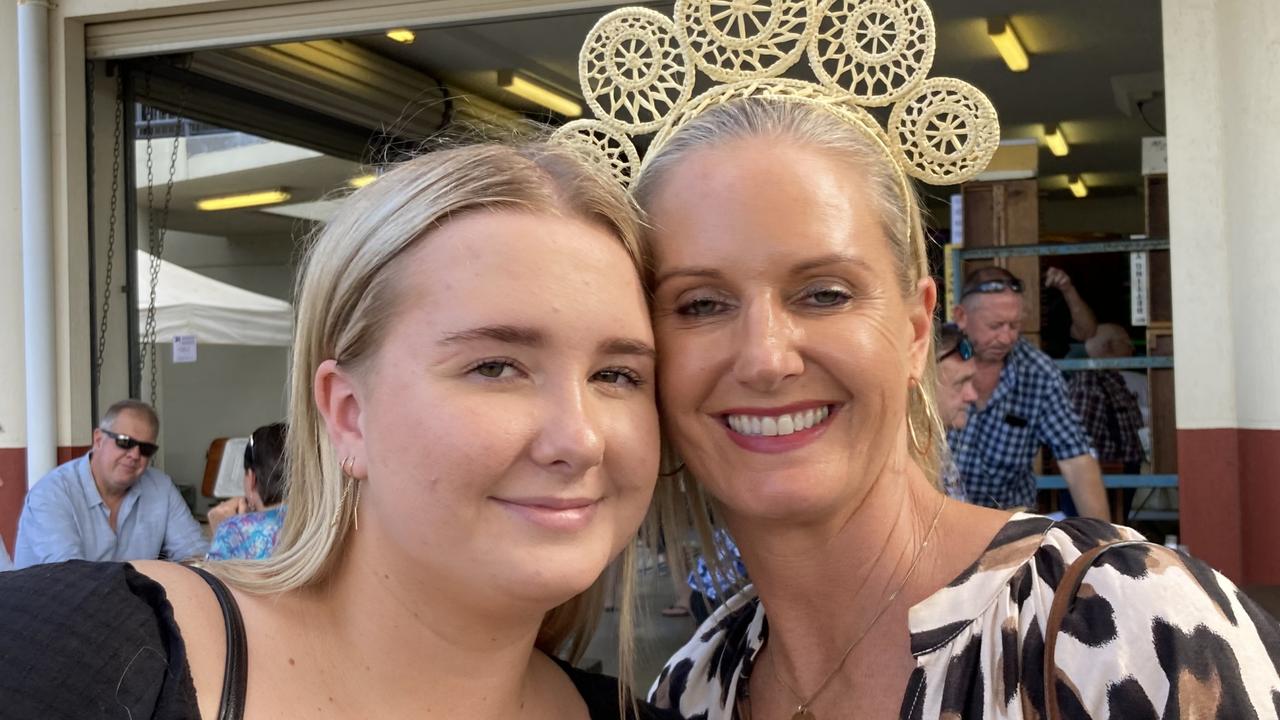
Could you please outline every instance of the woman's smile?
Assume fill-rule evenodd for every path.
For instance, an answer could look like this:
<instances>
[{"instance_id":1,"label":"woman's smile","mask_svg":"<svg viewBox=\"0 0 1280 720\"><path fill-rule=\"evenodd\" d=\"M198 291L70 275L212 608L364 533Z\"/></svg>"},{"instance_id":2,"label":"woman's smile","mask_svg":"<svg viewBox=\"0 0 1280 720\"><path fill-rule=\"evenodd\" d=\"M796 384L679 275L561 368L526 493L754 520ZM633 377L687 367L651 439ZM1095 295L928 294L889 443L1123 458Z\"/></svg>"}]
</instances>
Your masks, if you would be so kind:
<instances>
[{"instance_id":1,"label":"woman's smile","mask_svg":"<svg viewBox=\"0 0 1280 720\"><path fill-rule=\"evenodd\" d=\"M715 414L730 439L741 448L754 452L769 453L781 453L807 446L823 435L842 404L823 401L808 401L770 408L752 407L731 408Z\"/></svg>"}]
</instances>

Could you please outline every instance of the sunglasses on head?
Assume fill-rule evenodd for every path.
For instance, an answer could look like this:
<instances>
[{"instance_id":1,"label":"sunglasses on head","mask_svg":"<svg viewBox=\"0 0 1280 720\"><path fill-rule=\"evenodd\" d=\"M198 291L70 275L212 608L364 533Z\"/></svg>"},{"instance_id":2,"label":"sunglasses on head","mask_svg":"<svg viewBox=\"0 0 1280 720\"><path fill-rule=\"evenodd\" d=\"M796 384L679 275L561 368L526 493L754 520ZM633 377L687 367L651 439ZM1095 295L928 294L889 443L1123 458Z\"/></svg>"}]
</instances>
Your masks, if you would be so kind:
<instances>
[{"instance_id":1,"label":"sunglasses on head","mask_svg":"<svg viewBox=\"0 0 1280 720\"><path fill-rule=\"evenodd\" d=\"M115 444L118 448L127 452L137 447L144 458L150 458L158 451L159 447L157 444L137 440L129 436L100 428L100 431L105 435L113 439Z\"/></svg>"},{"instance_id":2,"label":"sunglasses on head","mask_svg":"<svg viewBox=\"0 0 1280 720\"><path fill-rule=\"evenodd\" d=\"M961 295L961 299L973 294L986 294L1003 292L1007 290L1016 293L1022 293L1023 289L1023 285L1020 280L1013 278L1011 279L997 279L980 282L964 288Z\"/></svg>"},{"instance_id":3,"label":"sunglasses on head","mask_svg":"<svg viewBox=\"0 0 1280 720\"><path fill-rule=\"evenodd\" d=\"M973 348L967 337L961 336L955 346L938 356L937 361L940 362L954 354L958 354L962 361L967 361L973 357Z\"/></svg>"}]
</instances>

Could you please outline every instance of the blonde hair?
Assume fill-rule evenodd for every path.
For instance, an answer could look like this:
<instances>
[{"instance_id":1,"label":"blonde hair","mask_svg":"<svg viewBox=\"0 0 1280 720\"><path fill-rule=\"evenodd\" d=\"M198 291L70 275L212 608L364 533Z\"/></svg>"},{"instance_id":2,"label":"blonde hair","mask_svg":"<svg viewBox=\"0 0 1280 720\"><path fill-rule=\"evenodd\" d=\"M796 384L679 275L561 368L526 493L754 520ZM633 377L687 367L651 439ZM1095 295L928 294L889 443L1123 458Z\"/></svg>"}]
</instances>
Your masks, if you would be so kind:
<instances>
[{"instance_id":1,"label":"blonde hair","mask_svg":"<svg viewBox=\"0 0 1280 720\"><path fill-rule=\"evenodd\" d=\"M354 518L353 481L345 476L313 399L312 383L319 365L330 358L355 372L375 354L400 304L402 264L396 261L447 222L473 212L491 210L552 213L584 219L607 229L626 248L638 272L642 272L637 212L621 189L572 150L545 141L514 145L487 143L431 152L396 165L371 184L347 197L340 212L316 234L301 266L295 295L296 309L286 461L288 508L277 546L267 560L212 562L207 567L245 593L274 594L312 586L325 580L337 565ZM575 661L580 658L594 632L603 604L603 583L599 579L592 587L547 613L537 638L538 649ZM633 646L630 572L623 579L619 663L629 673ZM624 568L632 568L633 546L624 550Z\"/></svg>"},{"instance_id":2,"label":"blonde hair","mask_svg":"<svg viewBox=\"0 0 1280 720\"><path fill-rule=\"evenodd\" d=\"M930 276L920 199L912 182L906 182L883 144L868 131L857 129L840 117L818 105L752 96L715 107L691 120L649 158L632 191L642 209L648 209L667 174L693 152L739 140L761 137L788 141L844 161L865 174L869 192L895 260L898 284L903 297L914 295L919 281ZM657 492L657 513L664 528L695 528L704 546L705 560L714 567L719 565L712 542L711 503L668 444L664 452L665 468L680 468L678 482L660 482ZM918 401L908 387L907 421L928 437L923 452L908 441L909 453L935 487L939 487L945 433L936 404L936 365L932 338L919 385ZM652 237L645 237L647 254L653 256Z\"/></svg>"}]
</instances>

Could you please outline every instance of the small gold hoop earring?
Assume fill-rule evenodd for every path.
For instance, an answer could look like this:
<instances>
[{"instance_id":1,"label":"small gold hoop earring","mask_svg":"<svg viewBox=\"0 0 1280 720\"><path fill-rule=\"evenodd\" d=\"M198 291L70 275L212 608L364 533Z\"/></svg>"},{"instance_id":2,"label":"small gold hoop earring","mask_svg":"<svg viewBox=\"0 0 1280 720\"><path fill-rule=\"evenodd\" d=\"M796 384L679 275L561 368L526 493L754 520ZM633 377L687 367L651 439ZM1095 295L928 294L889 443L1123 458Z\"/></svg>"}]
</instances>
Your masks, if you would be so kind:
<instances>
[{"instance_id":1,"label":"small gold hoop earring","mask_svg":"<svg viewBox=\"0 0 1280 720\"><path fill-rule=\"evenodd\" d=\"M923 442L915 423L915 407L923 407L926 418L930 416L929 407L919 382L915 377L910 377L908 385L909 398L906 419L911 442L918 456L922 458L927 457L933 438L933 429L931 424L927 428Z\"/></svg>"}]
</instances>

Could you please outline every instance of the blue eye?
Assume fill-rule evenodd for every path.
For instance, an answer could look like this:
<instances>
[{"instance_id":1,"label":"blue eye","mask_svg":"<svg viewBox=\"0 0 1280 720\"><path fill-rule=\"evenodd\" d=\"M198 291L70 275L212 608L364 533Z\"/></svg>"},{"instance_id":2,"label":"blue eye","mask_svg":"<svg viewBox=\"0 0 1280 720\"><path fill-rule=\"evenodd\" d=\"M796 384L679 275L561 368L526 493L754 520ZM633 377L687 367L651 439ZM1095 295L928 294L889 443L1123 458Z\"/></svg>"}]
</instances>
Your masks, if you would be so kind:
<instances>
[{"instance_id":1,"label":"blue eye","mask_svg":"<svg viewBox=\"0 0 1280 720\"><path fill-rule=\"evenodd\" d=\"M852 299L852 295L841 289L827 287L829 288L818 288L810 291L805 295L805 299L813 305L820 307L834 307L845 303Z\"/></svg>"},{"instance_id":2,"label":"blue eye","mask_svg":"<svg viewBox=\"0 0 1280 720\"><path fill-rule=\"evenodd\" d=\"M677 312L682 315L692 316L697 317L710 315L722 310L725 304L713 298L697 298L679 306Z\"/></svg>"}]
</instances>

